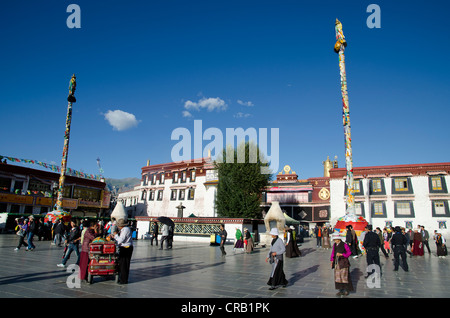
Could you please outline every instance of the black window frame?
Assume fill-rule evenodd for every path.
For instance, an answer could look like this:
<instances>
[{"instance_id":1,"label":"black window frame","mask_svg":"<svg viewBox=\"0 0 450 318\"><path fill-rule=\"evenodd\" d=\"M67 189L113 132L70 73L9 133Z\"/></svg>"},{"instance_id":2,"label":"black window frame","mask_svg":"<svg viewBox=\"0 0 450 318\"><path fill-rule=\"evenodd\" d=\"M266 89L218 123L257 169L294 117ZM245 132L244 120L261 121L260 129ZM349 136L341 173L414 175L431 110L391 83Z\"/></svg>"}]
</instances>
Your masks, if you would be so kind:
<instances>
[{"instance_id":1,"label":"black window frame","mask_svg":"<svg viewBox=\"0 0 450 318\"><path fill-rule=\"evenodd\" d=\"M447 186L446 187L445 177L441 175L432 175L434 176L429 176L428 181L429 179L429 192L432 193L448 193ZM432 181L433 178L436 178L439 177L441 182L441 185L442 189L440 190L433 190Z\"/></svg>"},{"instance_id":2,"label":"black window frame","mask_svg":"<svg viewBox=\"0 0 450 318\"><path fill-rule=\"evenodd\" d=\"M387 216L386 205L386 201L371 201L371 218L386 218ZM382 205L383 214L382 215L376 214L378 215L373 214L375 213L374 210L375 210L374 208L375 204L379 204L377 203L381 203Z\"/></svg>"},{"instance_id":3,"label":"black window frame","mask_svg":"<svg viewBox=\"0 0 450 318\"><path fill-rule=\"evenodd\" d=\"M442 218L443 217L450 217L449 202L448 200L431 200L432 210L432 217ZM435 207L435 202L443 202L444 204L445 214L436 214Z\"/></svg>"},{"instance_id":4,"label":"black window frame","mask_svg":"<svg viewBox=\"0 0 450 318\"><path fill-rule=\"evenodd\" d=\"M177 189L171 189L171 191L170 200L173 201L177 200Z\"/></svg>"},{"instance_id":5,"label":"black window frame","mask_svg":"<svg viewBox=\"0 0 450 318\"><path fill-rule=\"evenodd\" d=\"M178 194L178 200L185 200L186 196L185 189L179 189ZM182 195L183 193L183 197Z\"/></svg>"},{"instance_id":6,"label":"black window frame","mask_svg":"<svg viewBox=\"0 0 450 318\"><path fill-rule=\"evenodd\" d=\"M195 198L195 188L189 188L188 195L187 199L190 200L194 200ZM192 197L191 198L191 193L193 193Z\"/></svg>"},{"instance_id":7,"label":"black window frame","mask_svg":"<svg viewBox=\"0 0 450 318\"><path fill-rule=\"evenodd\" d=\"M411 181L411 177L394 177L392 179L392 189L391 194L414 194L414 193ZM396 180L400 179L404 179L406 178L407 185L408 189L407 191L400 190L396 190L395 184Z\"/></svg>"},{"instance_id":8,"label":"black window frame","mask_svg":"<svg viewBox=\"0 0 450 318\"><path fill-rule=\"evenodd\" d=\"M155 199L155 190L150 190L149 192L148 201L154 201Z\"/></svg>"},{"instance_id":9,"label":"black window frame","mask_svg":"<svg viewBox=\"0 0 450 318\"><path fill-rule=\"evenodd\" d=\"M374 179L370 179L369 186L369 195L386 195L386 190L384 180L384 178L372 178ZM376 180L381 182L381 191L379 192L374 192L373 187L373 181L375 181Z\"/></svg>"},{"instance_id":10,"label":"black window frame","mask_svg":"<svg viewBox=\"0 0 450 318\"><path fill-rule=\"evenodd\" d=\"M415 218L414 203L413 201L407 200L397 200L399 201L394 201L394 217L397 218ZM410 214L408 215L398 214L398 204L401 203L408 203L410 207Z\"/></svg>"},{"instance_id":11,"label":"black window frame","mask_svg":"<svg viewBox=\"0 0 450 318\"><path fill-rule=\"evenodd\" d=\"M187 181L187 179L188 175L187 170L180 171L181 174L180 179L180 183L186 183Z\"/></svg>"},{"instance_id":12,"label":"black window frame","mask_svg":"<svg viewBox=\"0 0 450 318\"><path fill-rule=\"evenodd\" d=\"M190 177L190 182L195 182L196 178L196 169L191 169L190 172L189 179ZM194 173L194 177L192 177L193 175Z\"/></svg>"},{"instance_id":13,"label":"black window frame","mask_svg":"<svg viewBox=\"0 0 450 318\"><path fill-rule=\"evenodd\" d=\"M364 191L362 179L355 179L354 178L353 183L358 182L359 184L359 190L358 192L354 191L353 195L357 195L360 196L364 195ZM348 191L347 181L345 184L344 195L347 195Z\"/></svg>"}]
</instances>

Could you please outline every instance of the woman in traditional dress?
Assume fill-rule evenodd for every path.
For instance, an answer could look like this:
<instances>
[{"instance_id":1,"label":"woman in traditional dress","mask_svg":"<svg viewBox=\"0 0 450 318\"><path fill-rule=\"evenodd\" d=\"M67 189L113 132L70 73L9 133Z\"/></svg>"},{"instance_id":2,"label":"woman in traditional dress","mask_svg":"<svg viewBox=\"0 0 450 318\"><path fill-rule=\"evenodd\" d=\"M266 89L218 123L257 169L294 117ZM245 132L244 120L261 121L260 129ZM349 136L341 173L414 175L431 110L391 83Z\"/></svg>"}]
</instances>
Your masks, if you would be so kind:
<instances>
[{"instance_id":1,"label":"woman in traditional dress","mask_svg":"<svg viewBox=\"0 0 450 318\"><path fill-rule=\"evenodd\" d=\"M390 236L386 228L383 229L383 234L384 244L384 248L387 254L389 254L391 253L390 244Z\"/></svg>"},{"instance_id":2,"label":"woman in traditional dress","mask_svg":"<svg viewBox=\"0 0 450 318\"><path fill-rule=\"evenodd\" d=\"M234 247L234 249L242 249L244 248L244 244L243 237L242 233L240 229L236 227L236 231L235 235L236 241Z\"/></svg>"},{"instance_id":3,"label":"woman in traditional dress","mask_svg":"<svg viewBox=\"0 0 450 318\"><path fill-rule=\"evenodd\" d=\"M348 259L351 255L351 251L348 245L343 241L344 237L343 237L338 234L333 234L332 238L334 242L330 259L331 263L331 267L334 269L335 283L335 288L340 291L335 295L340 296L347 296L351 290L353 292L353 287L350 275L350 264Z\"/></svg>"},{"instance_id":4,"label":"woman in traditional dress","mask_svg":"<svg viewBox=\"0 0 450 318\"><path fill-rule=\"evenodd\" d=\"M447 251L445 238L444 238L439 230L436 230L435 233L436 233L435 240L436 245L437 249L437 256L440 258L445 258L447 255Z\"/></svg>"},{"instance_id":5,"label":"woman in traditional dress","mask_svg":"<svg viewBox=\"0 0 450 318\"><path fill-rule=\"evenodd\" d=\"M297 257L301 256L301 252L298 248L293 232L294 227L293 226L289 227L286 226L286 232L285 230L286 236L286 243L285 241L286 249L286 257L291 258Z\"/></svg>"},{"instance_id":6,"label":"woman in traditional dress","mask_svg":"<svg viewBox=\"0 0 450 318\"><path fill-rule=\"evenodd\" d=\"M244 240L245 252L247 253L251 253L253 250L254 246L253 239L250 232L249 232L247 228L245 228L244 231Z\"/></svg>"},{"instance_id":7,"label":"woman in traditional dress","mask_svg":"<svg viewBox=\"0 0 450 318\"><path fill-rule=\"evenodd\" d=\"M97 236L98 226L96 222L92 220L89 224L89 228L84 232L82 247L80 252L79 265L80 269L79 274L80 279L82 280L86 280L88 279L88 275L89 255L89 245Z\"/></svg>"},{"instance_id":8,"label":"woman in traditional dress","mask_svg":"<svg viewBox=\"0 0 450 318\"><path fill-rule=\"evenodd\" d=\"M424 254L424 249L422 241L422 234L416 229L415 231L414 229L413 243L412 252L414 256L423 256Z\"/></svg>"},{"instance_id":9,"label":"woman in traditional dress","mask_svg":"<svg viewBox=\"0 0 450 318\"><path fill-rule=\"evenodd\" d=\"M285 274L283 270L283 255L285 252L285 245L282 240L282 239L278 237L279 234L277 228L271 228L270 234L273 238L268 256L265 261L269 263L269 259L272 265L272 269L269 281L266 283L271 286L268 290L273 290L280 286L286 287L288 283L285 277Z\"/></svg>"},{"instance_id":10,"label":"woman in traditional dress","mask_svg":"<svg viewBox=\"0 0 450 318\"><path fill-rule=\"evenodd\" d=\"M328 227L324 225L322 230L323 240L322 247L327 249L331 248L330 240L329 231Z\"/></svg>"},{"instance_id":11,"label":"woman in traditional dress","mask_svg":"<svg viewBox=\"0 0 450 318\"><path fill-rule=\"evenodd\" d=\"M351 251L351 254L353 257L354 258L358 257L358 240L356 234L356 233L353 229L352 225L348 225L346 226L347 230L346 233L346 237L345 239L347 243L346 243L349 247Z\"/></svg>"}]
</instances>

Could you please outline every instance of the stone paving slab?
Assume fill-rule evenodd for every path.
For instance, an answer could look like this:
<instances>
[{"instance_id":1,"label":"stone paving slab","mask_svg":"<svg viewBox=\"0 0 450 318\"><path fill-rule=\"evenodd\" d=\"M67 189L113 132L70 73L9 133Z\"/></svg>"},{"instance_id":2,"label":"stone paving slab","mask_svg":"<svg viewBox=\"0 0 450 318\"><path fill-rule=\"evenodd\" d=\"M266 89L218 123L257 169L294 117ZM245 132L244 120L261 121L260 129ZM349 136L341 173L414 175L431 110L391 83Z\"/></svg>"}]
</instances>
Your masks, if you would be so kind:
<instances>
[{"instance_id":1,"label":"stone paving slab","mask_svg":"<svg viewBox=\"0 0 450 318\"><path fill-rule=\"evenodd\" d=\"M62 260L63 248L50 245L49 241L35 241L35 251L15 250L18 238L15 234L1 234L0 239L0 298L148 298L199 299L274 299L297 298L336 298L332 271L329 260L331 250L316 248L313 242L308 240L300 246L302 257L293 259L285 258L284 270L289 283L287 287L269 291L266 284L272 267L264 261L269 248L258 247L252 254L246 254L241 251L234 251L232 245L226 245L227 255L223 258L218 247L199 243L177 242L175 237L174 248L170 250L160 250L143 239L135 242L128 285L117 285L112 278L95 277L92 285L82 282L80 288L68 288L67 281L71 274L66 269L55 266ZM450 283L449 258L444 259L436 257L434 249L431 255L408 258L410 272L405 272L400 268L398 272L394 272L392 258L386 259L381 255L382 271L381 288L369 288L365 277L366 261L365 257L350 259L352 280L355 290L348 298L450 298ZM74 253L67 265L75 263Z\"/></svg>"}]
</instances>

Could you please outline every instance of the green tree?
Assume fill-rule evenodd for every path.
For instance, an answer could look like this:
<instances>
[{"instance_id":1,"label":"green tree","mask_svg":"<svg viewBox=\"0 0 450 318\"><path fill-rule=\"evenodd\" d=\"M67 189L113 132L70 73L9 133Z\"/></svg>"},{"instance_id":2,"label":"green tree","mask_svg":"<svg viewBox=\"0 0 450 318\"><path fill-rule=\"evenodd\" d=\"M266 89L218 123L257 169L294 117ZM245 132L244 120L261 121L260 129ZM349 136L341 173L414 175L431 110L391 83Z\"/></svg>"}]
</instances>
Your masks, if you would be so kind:
<instances>
[{"instance_id":1,"label":"green tree","mask_svg":"<svg viewBox=\"0 0 450 318\"><path fill-rule=\"evenodd\" d=\"M218 176L219 180L216 199L216 206L218 215L224 217L236 217L257 218L261 218L261 212L260 203L261 193L268 185L271 178L271 174L261 174L261 167L269 167L269 164L255 143L251 142L242 142L237 149L230 146L224 148L221 156L216 161L215 165L218 171Z\"/></svg>"}]
</instances>

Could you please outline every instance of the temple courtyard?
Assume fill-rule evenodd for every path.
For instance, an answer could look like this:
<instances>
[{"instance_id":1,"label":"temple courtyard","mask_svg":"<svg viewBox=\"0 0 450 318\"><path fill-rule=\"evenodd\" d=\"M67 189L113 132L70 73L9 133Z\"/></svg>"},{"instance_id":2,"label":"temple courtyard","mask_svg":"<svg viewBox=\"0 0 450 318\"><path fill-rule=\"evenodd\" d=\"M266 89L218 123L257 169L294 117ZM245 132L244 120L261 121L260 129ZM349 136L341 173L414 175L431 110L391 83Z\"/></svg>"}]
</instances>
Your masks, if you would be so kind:
<instances>
[{"instance_id":1,"label":"temple courtyard","mask_svg":"<svg viewBox=\"0 0 450 318\"><path fill-rule=\"evenodd\" d=\"M49 241L35 241L36 249L28 252L23 247L18 251L14 250L18 242L18 236L13 234L1 234L0 239L0 298L181 298L199 303L201 298L216 299L259 299L263 302L271 299L294 298L336 298L333 274L329 261L331 249L316 248L315 239L307 239L299 246L303 256L299 258L285 258L284 270L289 283L287 287L269 291L267 283L272 267L265 261L269 248L257 246L252 254L246 254L239 250L235 251L232 245L226 245L227 255L223 257L218 247L203 243L178 242L175 235L173 250L159 250L159 247L151 246L149 240L138 240L134 242L134 252L132 257L129 284L125 285L116 284L113 278L95 277L92 284L82 282L77 285L76 280L71 279L72 272L56 266L62 260L63 248L50 245ZM430 242L432 254L425 253L425 256L408 257L409 273L402 270L394 272L392 255L387 259L380 253L382 273L380 280L366 279L366 257L362 256L356 259L350 258L352 279L355 291L346 298L450 298L450 258L437 258L434 242ZM73 253L67 265L74 264L77 256Z\"/></svg>"}]
</instances>

